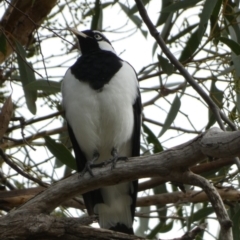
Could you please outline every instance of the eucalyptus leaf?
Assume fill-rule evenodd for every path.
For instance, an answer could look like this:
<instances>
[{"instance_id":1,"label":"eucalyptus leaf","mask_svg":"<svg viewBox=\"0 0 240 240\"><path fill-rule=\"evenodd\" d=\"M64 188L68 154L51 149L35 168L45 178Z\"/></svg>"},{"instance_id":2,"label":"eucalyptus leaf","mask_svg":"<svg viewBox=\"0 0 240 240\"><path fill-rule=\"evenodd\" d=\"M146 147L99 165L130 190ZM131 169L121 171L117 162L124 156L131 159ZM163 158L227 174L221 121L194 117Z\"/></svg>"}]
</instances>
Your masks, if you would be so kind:
<instances>
[{"instance_id":1,"label":"eucalyptus leaf","mask_svg":"<svg viewBox=\"0 0 240 240\"><path fill-rule=\"evenodd\" d=\"M77 170L77 168L75 160L71 153L63 144L59 143L57 143L52 139L48 136L44 137L46 145L49 151L60 161L64 164L68 166L68 167L72 169Z\"/></svg>"},{"instance_id":2,"label":"eucalyptus leaf","mask_svg":"<svg viewBox=\"0 0 240 240\"><path fill-rule=\"evenodd\" d=\"M180 39L180 38L188 33L191 34L191 30L192 30L198 26L198 23L197 23L195 24L194 24L190 26L189 26L182 31L178 33L174 36L173 35L170 39L166 40L166 44L167 42L168 44L176 42L176 40Z\"/></svg>"},{"instance_id":3,"label":"eucalyptus leaf","mask_svg":"<svg viewBox=\"0 0 240 240\"><path fill-rule=\"evenodd\" d=\"M201 40L200 38L199 40L198 32L198 28L196 31L192 33L190 37L186 43L186 44L180 56L179 61L182 62L186 61L190 58L191 58L193 54L196 50L200 44Z\"/></svg>"},{"instance_id":4,"label":"eucalyptus leaf","mask_svg":"<svg viewBox=\"0 0 240 240\"><path fill-rule=\"evenodd\" d=\"M181 104L180 98L176 95L176 96L172 104L169 112L166 119L161 131L162 132L160 132L158 137L162 136L169 128L174 120L175 120L176 117L180 108Z\"/></svg>"},{"instance_id":5,"label":"eucalyptus leaf","mask_svg":"<svg viewBox=\"0 0 240 240\"><path fill-rule=\"evenodd\" d=\"M162 225L162 223L160 222L156 225L146 237L147 239L151 239L155 238L158 233L165 233L171 230L173 226L173 221L171 221L167 224Z\"/></svg>"},{"instance_id":6,"label":"eucalyptus leaf","mask_svg":"<svg viewBox=\"0 0 240 240\"><path fill-rule=\"evenodd\" d=\"M211 85L210 92L210 96L215 103L221 108L222 108L222 103L224 95L224 92L218 89L216 86L214 81L213 80ZM209 119L208 123L206 127L206 129L209 129L216 121L216 119L214 115L211 110L212 109L207 110L209 111L208 113Z\"/></svg>"},{"instance_id":7,"label":"eucalyptus leaf","mask_svg":"<svg viewBox=\"0 0 240 240\"><path fill-rule=\"evenodd\" d=\"M195 6L198 2L203 1L201 0L186 0L182 1L177 1L176 3L172 4L169 6L166 7L161 11L165 13L166 12L173 12L177 11L181 9L187 9L187 8Z\"/></svg>"},{"instance_id":8,"label":"eucalyptus leaf","mask_svg":"<svg viewBox=\"0 0 240 240\"><path fill-rule=\"evenodd\" d=\"M33 91L37 90L41 90L43 91L56 93L61 91L61 82L52 81L48 80L38 80L33 82L32 82L25 85L25 89Z\"/></svg>"},{"instance_id":9,"label":"eucalyptus leaf","mask_svg":"<svg viewBox=\"0 0 240 240\"><path fill-rule=\"evenodd\" d=\"M163 8L164 9L171 5L172 1L173 0L162 0L161 9L159 17L156 24L156 27L161 25L167 21L169 14L169 12L163 12Z\"/></svg>"},{"instance_id":10,"label":"eucalyptus leaf","mask_svg":"<svg viewBox=\"0 0 240 240\"><path fill-rule=\"evenodd\" d=\"M26 53L24 49L18 41L15 41L16 50L17 54L17 60L19 68L20 78L23 88L25 96L27 106L29 110L32 114L36 114L36 103L35 103L37 99L37 91L30 91L25 88L26 85L28 84L36 81L32 64L26 60Z\"/></svg>"},{"instance_id":11,"label":"eucalyptus leaf","mask_svg":"<svg viewBox=\"0 0 240 240\"><path fill-rule=\"evenodd\" d=\"M233 206L235 207L230 207L229 212L229 216L232 221L233 225L232 229L234 240L238 240L240 235L240 228L239 224L240 220L240 204L238 203L237 203Z\"/></svg>"},{"instance_id":12,"label":"eucalyptus leaf","mask_svg":"<svg viewBox=\"0 0 240 240\"><path fill-rule=\"evenodd\" d=\"M200 20L198 32L198 36L200 40L201 40L204 33L205 33L208 21L209 20L211 15L212 15L214 8L215 10L216 3L219 1L217 0L213 0L209 1L205 1L202 12L200 16Z\"/></svg>"},{"instance_id":13,"label":"eucalyptus leaf","mask_svg":"<svg viewBox=\"0 0 240 240\"><path fill-rule=\"evenodd\" d=\"M143 123L142 126L144 131L147 135L147 141L149 144L153 144L154 148L153 146L153 153L158 153L162 151L163 151L162 145L161 144L159 140L151 130L152 129L148 128L148 126Z\"/></svg>"},{"instance_id":14,"label":"eucalyptus leaf","mask_svg":"<svg viewBox=\"0 0 240 240\"><path fill-rule=\"evenodd\" d=\"M120 2L117 3L119 4L121 8L125 13L128 17L136 26L141 32L146 39L148 32L148 31L141 29L142 21L142 20L139 16L135 15L133 15L133 11L131 11L131 9L127 7L127 6Z\"/></svg>"},{"instance_id":15,"label":"eucalyptus leaf","mask_svg":"<svg viewBox=\"0 0 240 240\"><path fill-rule=\"evenodd\" d=\"M3 55L6 56L7 52L7 44L5 35L1 32L0 35L0 53L1 51Z\"/></svg>"},{"instance_id":16,"label":"eucalyptus leaf","mask_svg":"<svg viewBox=\"0 0 240 240\"><path fill-rule=\"evenodd\" d=\"M167 75L171 75L173 73L174 69L174 68L170 61L162 56L160 55L158 55L159 62L160 64L161 69L162 67L163 73L164 71Z\"/></svg>"},{"instance_id":17,"label":"eucalyptus leaf","mask_svg":"<svg viewBox=\"0 0 240 240\"><path fill-rule=\"evenodd\" d=\"M238 43L231 39L225 38L227 37L220 37L219 40L230 48L236 55L240 55L240 45Z\"/></svg>"},{"instance_id":18,"label":"eucalyptus leaf","mask_svg":"<svg viewBox=\"0 0 240 240\"><path fill-rule=\"evenodd\" d=\"M200 221L206 218L211 214L214 213L214 209L211 207L205 207L195 212L192 216L192 222Z\"/></svg>"}]
</instances>

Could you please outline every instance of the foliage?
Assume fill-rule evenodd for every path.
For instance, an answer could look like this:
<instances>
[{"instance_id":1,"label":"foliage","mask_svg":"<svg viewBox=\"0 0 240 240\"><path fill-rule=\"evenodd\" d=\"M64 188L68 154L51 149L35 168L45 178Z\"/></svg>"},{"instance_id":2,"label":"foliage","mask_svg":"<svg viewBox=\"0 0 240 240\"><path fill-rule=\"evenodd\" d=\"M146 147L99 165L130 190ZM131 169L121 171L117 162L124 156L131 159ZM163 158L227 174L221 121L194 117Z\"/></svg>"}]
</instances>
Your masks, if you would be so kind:
<instances>
[{"instance_id":1,"label":"foliage","mask_svg":"<svg viewBox=\"0 0 240 240\"><path fill-rule=\"evenodd\" d=\"M2 64L0 72L0 97L2 105L11 94L13 100L14 108L12 119L0 144L0 148L4 150L13 163L30 175L46 183L52 183L69 175L75 167L72 161L71 148L62 113L60 87L62 78L67 68L72 65L78 55L74 38L66 27L70 27L98 29L105 32L122 58L128 60L136 68L140 83L144 109L142 135L142 154L153 154L182 143L216 124L215 116L196 90L189 85L163 53L152 38L143 22L133 1L99 0L92 1L71 0L58 2L46 19L30 38L28 44L23 44L1 28L0 39L0 52L6 57L8 44L15 49L15 53L8 56ZM240 45L239 0L213 0L209 1L195 0L174 1L168 0L143 0L145 5L157 29L172 52L189 72L198 84L238 128L239 124L240 98ZM140 216L138 232L150 238L166 236L172 232L181 234L201 223L209 223L207 230L197 239L217 239L218 235L216 228L211 228L210 223L217 227L216 218L209 203L200 203L172 204L162 205L144 209L139 208L136 216ZM1 160L0 182L9 190L33 187L39 184L22 177ZM219 187L233 187L238 189L239 178L231 172L235 169L228 165L223 168L201 173ZM170 193L178 190L174 184L165 183L140 192L139 197L155 194ZM240 221L239 206L236 202L227 203L230 217L236 223ZM10 6L8 1L2 1L0 5L1 13L5 12ZM238 239L240 232L239 225L234 225L234 239ZM147 222L141 218L143 212L148 218ZM68 216L68 211L61 208L62 213ZM192 190L192 186L185 186L185 190ZM66 166L66 157L70 163ZM206 159L205 164L213 159Z\"/></svg>"}]
</instances>

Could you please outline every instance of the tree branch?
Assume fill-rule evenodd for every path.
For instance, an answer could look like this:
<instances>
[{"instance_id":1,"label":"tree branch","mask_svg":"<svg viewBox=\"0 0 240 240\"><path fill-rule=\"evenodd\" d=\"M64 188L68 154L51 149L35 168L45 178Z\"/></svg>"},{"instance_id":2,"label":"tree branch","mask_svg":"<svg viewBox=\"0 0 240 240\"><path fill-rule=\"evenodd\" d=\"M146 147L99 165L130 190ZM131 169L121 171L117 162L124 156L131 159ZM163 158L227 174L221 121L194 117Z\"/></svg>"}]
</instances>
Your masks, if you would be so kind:
<instances>
[{"instance_id":1,"label":"tree branch","mask_svg":"<svg viewBox=\"0 0 240 240\"><path fill-rule=\"evenodd\" d=\"M203 191L187 191L186 193L182 192L177 192L167 193L157 194L149 196L143 197L137 199L137 206L142 207L147 206L160 205L164 205L172 203L175 204L192 203L196 203L209 201L208 195ZM234 190L236 189L227 188L223 188L221 189L216 189L221 198L221 199L226 200L238 202L240 199L240 191Z\"/></svg>"},{"instance_id":2,"label":"tree branch","mask_svg":"<svg viewBox=\"0 0 240 240\"><path fill-rule=\"evenodd\" d=\"M224 115L215 103L206 93L192 77L189 73L183 66L175 57L167 47L164 41L150 19L144 6L141 0L135 0L137 7L142 18L144 22L147 26L151 34L156 40L158 44L161 48L164 54L168 57L171 62L179 71L186 80L196 91L205 101L211 109L221 129L224 130L225 128L221 120L221 118L227 123L232 130L236 130L236 126Z\"/></svg>"},{"instance_id":3,"label":"tree branch","mask_svg":"<svg viewBox=\"0 0 240 240\"><path fill-rule=\"evenodd\" d=\"M190 169L193 173L197 174L206 173L206 172L215 170L216 171L220 168L234 164L235 164L235 159L233 158L221 158L210 162L204 163L191 167ZM156 178L151 178L150 180L140 183L138 189L140 191L144 191L144 190L153 188L162 184L166 182L163 178L159 177L154 177Z\"/></svg>"},{"instance_id":4,"label":"tree branch","mask_svg":"<svg viewBox=\"0 0 240 240\"><path fill-rule=\"evenodd\" d=\"M89 227L84 225L88 224L92 222L91 218L88 219L91 221L86 221L86 218L61 218L47 215L43 214L35 215L24 215L20 214L15 215L13 220L11 216L4 217L6 224L2 224L2 221L0 221L0 237L5 240L9 239L26 240L24 239L45 240L99 240L131 240L144 239L139 237L138 237L108 230L104 229L100 229Z\"/></svg>"},{"instance_id":5,"label":"tree branch","mask_svg":"<svg viewBox=\"0 0 240 240\"><path fill-rule=\"evenodd\" d=\"M37 215L43 213L47 214L51 212L63 202L79 194L103 187L141 178L161 176L165 181L174 181L198 186L203 188L211 202L215 211L221 226L221 232L224 232L225 240L231 240L230 236L231 222L228 217L221 199L215 188L205 179L190 172L188 168L196 164L205 158L206 152L209 156L216 157L223 156L234 157L240 154L240 131L232 132L218 132L215 128L210 130L205 134L201 134L192 140L173 148L151 156L146 156L131 158L126 162L119 162L113 170L111 170L111 164L101 168L96 168L92 169L94 176L93 178L87 173L83 176L75 174L54 184L27 202L16 210L10 212L7 216L2 218L0 222L3 224L6 218L11 218L12 220L20 214L25 217L28 215ZM3 233L0 227L0 238Z\"/></svg>"}]
</instances>

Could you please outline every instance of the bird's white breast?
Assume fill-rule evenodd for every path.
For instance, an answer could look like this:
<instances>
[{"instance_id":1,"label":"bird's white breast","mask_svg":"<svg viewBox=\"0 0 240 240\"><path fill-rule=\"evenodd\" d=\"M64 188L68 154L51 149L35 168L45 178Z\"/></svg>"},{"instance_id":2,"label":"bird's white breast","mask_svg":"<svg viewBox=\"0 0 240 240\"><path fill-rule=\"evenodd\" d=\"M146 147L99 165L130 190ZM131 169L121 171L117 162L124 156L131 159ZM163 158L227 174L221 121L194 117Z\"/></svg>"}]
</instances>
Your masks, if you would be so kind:
<instances>
[{"instance_id":1,"label":"bird's white breast","mask_svg":"<svg viewBox=\"0 0 240 240\"><path fill-rule=\"evenodd\" d=\"M123 66L113 77L107 85L106 83L101 91L97 91L91 88L87 82L80 81L73 76L70 69L67 72L63 81L62 89L63 99L63 106L66 112L66 119L72 128L79 145L81 149L85 154L88 160L90 160L95 150L99 152L100 156L99 161L104 161L111 157L111 151L113 147L117 148L120 156L130 156L131 152L131 138L133 130L134 119L132 106L138 94L137 90L138 84L135 73L131 66L127 63L123 61Z\"/></svg>"}]
</instances>

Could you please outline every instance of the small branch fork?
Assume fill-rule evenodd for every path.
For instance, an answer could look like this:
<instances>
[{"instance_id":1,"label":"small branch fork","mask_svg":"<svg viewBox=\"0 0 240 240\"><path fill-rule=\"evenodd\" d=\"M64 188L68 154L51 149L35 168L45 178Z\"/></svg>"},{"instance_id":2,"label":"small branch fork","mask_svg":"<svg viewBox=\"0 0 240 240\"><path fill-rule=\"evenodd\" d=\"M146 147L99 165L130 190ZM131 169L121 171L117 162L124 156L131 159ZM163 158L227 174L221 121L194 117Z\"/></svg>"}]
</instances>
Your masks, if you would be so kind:
<instances>
[{"instance_id":1,"label":"small branch fork","mask_svg":"<svg viewBox=\"0 0 240 240\"><path fill-rule=\"evenodd\" d=\"M28 179L33 181L34 182L38 183L40 186L47 187L47 184L46 184L40 180L28 174L22 170L15 164L11 161L3 151L0 147L0 155L3 159L6 164L7 164L18 173L24 177Z\"/></svg>"},{"instance_id":2,"label":"small branch fork","mask_svg":"<svg viewBox=\"0 0 240 240\"><path fill-rule=\"evenodd\" d=\"M218 192L213 185L209 183L209 181L204 178L189 171L187 171L184 175L185 183L196 186L200 187L204 190L208 197L214 209L221 227L220 230L220 235L222 239L227 240L233 240L231 228L232 226L232 221L230 220L226 210L223 202ZM181 176L182 180L183 176Z\"/></svg>"},{"instance_id":3,"label":"small branch fork","mask_svg":"<svg viewBox=\"0 0 240 240\"><path fill-rule=\"evenodd\" d=\"M158 44L161 48L164 54L168 57L171 62L179 71L185 78L190 85L194 88L210 107L219 125L222 130L225 130L225 128L221 120L221 119L225 121L229 126L232 130L236 130L236 126L226 117L224 113L222 113L218 107L208 95L204 91L197 83L183 66L175 57L167 47L159 32L157 30L151 21L143 4L141 0L135 0L137 6L140 14L144 22L147 26L151 34L156 40Z\"/></svg>"},{"instance_id":4,"label":"small branch fork","mask_svg":"<svg viewBox=\"0 0 240 240\"><path fill-rule=\"evenodd\" d=\"M168 57L171 62L179 71L186 80L198 93L204 100L208 105L212 111L221 129L225 132L225 128L222 120L229 125L232 130L236 130L236 127L225 115L212 100L203 90L197 83L183 66L175 57L167 47L164 41L159 33L150 19L144 6L141 0L135 0L137 7L142 18L144 22L147 26L151 34L156 40L158 44L161 48L164 54ZM231 231L232 223L229 218L223 203L218 193L214 187L205 179L188 171L186 171L184 179L185 183L192 184L201 187L205 191L209 198L215 211L221 226L220 235L222 239L228 240L232 240L232 233ZM239 159L235 156L235 161L238 167L240 166ZM181 174L181 180L183 180L183 176Z\"/></svg>"},{"instance_id":5,"label":"small branch fork","mask_svg":"<svg viewBox=\"0 0 240 240\"><path fill-rule=\"evenodd\" d=\"M223 123L222 120L229 125L229 127L233 130L237 130L236 127L230 120L219 108L215 103L198 84L192 77L189 73L183 66L175 57L168 48L165 43L161 36L161 35L157 30L150 19L144 6L141 0L135 0L137 6L140 14L143 20L147 26L151 34L156 40L158 44L161 48L164 54L168 57L171 62L179 71L186 80L196 91L204 100L208 105L212 111L221 129L225 131L225 128ZM235 158L235 163L238 168L239 172L240 170L240 162L238 157Z\"/></svg>"}]
</instances>

